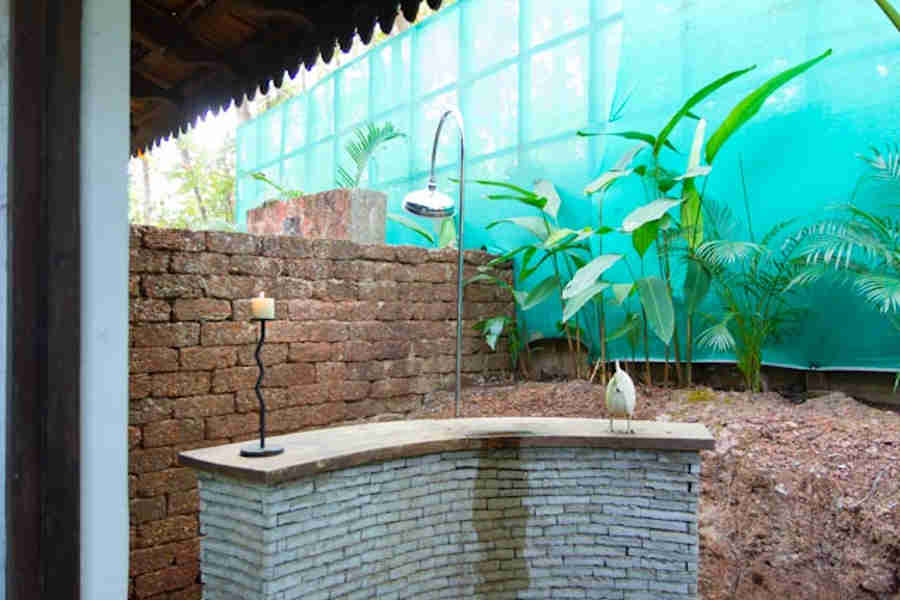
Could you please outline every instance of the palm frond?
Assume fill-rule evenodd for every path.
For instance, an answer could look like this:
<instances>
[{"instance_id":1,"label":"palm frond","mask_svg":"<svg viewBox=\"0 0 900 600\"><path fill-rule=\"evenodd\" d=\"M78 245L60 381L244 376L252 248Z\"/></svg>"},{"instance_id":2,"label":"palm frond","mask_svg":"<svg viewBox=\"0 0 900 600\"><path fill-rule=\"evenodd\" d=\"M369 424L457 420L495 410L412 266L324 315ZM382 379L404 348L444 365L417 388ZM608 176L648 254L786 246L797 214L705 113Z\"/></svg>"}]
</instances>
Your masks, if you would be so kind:
<instances>
[{"instance_id":1,"label":"palm frond","mask_svg":"<svg viewBox=\"0 0 900 600\"><path fill-rule=\"evenodd\" d=\"M373 123L369 123L356 129L354 133L355 139L347 143L345 149L356 169L355 175L351 175L345 168L339 166L336 178L336 185L345 188L357 187L375 151L384 143L399 138L405 138L406 134L398 131L391 122L386 122L380 126Z\"/></svg>"},{"instance_id":2,"label":"palm frond","mask_svg":"<svg viewBox=\"0 0 900 600\"><path fill-rule=\"evenodd\" d=\"M704 262L714 267L721 267L734 264L738 261L760 254L764 253L768 250L759 244L743 241L713 240L700 245L697 250L697 256Z\"/></svg>"},{"instance_id":3,"label":"palm frond","mask_svg":"<svg viewBox=\"0 0 900 600\"><path fill-rule=\"evenodd\" d=\"M884 155L875 146L871 147L872 153L870 156L858 153L856 156L861 160L868 164L874 172L873 176L878 179L900 182L900 149L896 143L887 143Z\"/></svg>"},{"instance_id":4,"label":"palm frond","mask_svg":"<svg viewBox=\"0 0 900 600\"><path fill-rule=\"evenodd\" d=\"M728 327L728 323L731 318L730 314L724 320L713 325L701 332L697 339L697 344L702 347L707 347L717 351L725 352L736 348L736 341Z\"/></svg>"},{"instance_id":5,"label":"palm frond","mask_svg":"<svg viewBox=\"0 0 900 600\"><path fill-rule=\"evenodd\" d=\"M894 275L871 273L873 274L860 274L856 278L852 287L870 303L874 305L881 313L896 313L900 307L900 276Z\"/></svg>"}]
</instances>

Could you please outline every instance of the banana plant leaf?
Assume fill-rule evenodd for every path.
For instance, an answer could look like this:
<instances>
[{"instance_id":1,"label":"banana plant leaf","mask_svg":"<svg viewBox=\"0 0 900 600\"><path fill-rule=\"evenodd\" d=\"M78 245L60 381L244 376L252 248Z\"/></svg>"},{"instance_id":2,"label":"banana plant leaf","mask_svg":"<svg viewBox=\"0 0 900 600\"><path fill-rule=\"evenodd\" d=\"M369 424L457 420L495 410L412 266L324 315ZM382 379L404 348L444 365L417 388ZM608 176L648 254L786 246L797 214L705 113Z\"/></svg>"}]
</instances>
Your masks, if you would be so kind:
<instances>
[{"instance_id":1,"label":"banana plant leaf","mask_svg":"<svg viewBox=\"0 0 900 600\"><path fill-rule=\"evenodd\" d=\"M598 277L611 267L623 256L619 254L605 254L595 258L577 271L569 282L564 288L562 294L563 299L571 298L582 293L593 285Z\"/></svg>"},{"instance_id":2,"label":"banana plant leaf","mask_svg":"<svg viewBox=\"0 0 900 600\"><path fill-rule=\"evenodd\" d=\"M444 248L452 246L456 247L457 237L456 228L454 220L451 218L446 218L441 221L438 242L438 248Z\"/></svg>"},{"instance_id":3,"label":"banana plant leaf","mask_svg":"<svg viewBox=\"0 0 900 600\"><path fill-rule=\"evenodd\" d=\"M700 207L700 197L697 189L692 179L686 179L682 185L682 203L680 209L680 222L683 230L683 234L688 244L689 248L694 249L703 241L703 217Z\"/></svg>"},{"instance_id":4,"label":"banana plant leaf","mask_svg":"<svg viewBox=\"0 0 900 600\"><path fill-rule=\"evenodd\" d=\"M667 143L668 137L674 128L681 119L689 113L690 109L702 101L715 91L734 79L756 68L756 64L750 67L729 73L707 85L690 97L681 108L670 120L659 134L653 144L653 152L654 156L658 156L663 144Z\"/></svg>"},{"instance_id":5,"label":"banana plant leaf","mask_svg":"<svg viewBox=\"0 0 900 600\"><path fill-rule=\"evenodd\" d=\"M522 310L528 310L542 303L552 297L555 293L559 285L559 280L555 275L551 275L543 280L529 292L519 291L514 292L515 297Z\"/></svg>"},{"instance_id":6,"label":"banana plant leaf","mask_svg":"<svg viewBox=\"0 0 900 600\"><path fill-rule=\"evenodd\" d=\"M552 233L552 228L543 217L529 216L524 217L511 217L494 221L487 225L486 229L490 229L498 225L505 223L515 225L531 233L543 241L547 239Z\"/></svg>"},{"instance_id":7,"label":"banana plant leaf","mask_svg":"<svg viewBox=\"0 0 900 600\"><path fill-rule=\"evenodd\" d=\"M565 304L562 316L562 322L566 322L576 314L584 305L598 294L602 292L611 285L606 282L598 281L582 291L578 294L571 297Z\"/></svg>"},{"instance_id":8,"label":"banana plant leaf","mask_svg":"<svg viewBox=\"0 0 900 600\"><path fill-rule=\"evenodd\" d=\"M584 195L590 195L599 191L604 191L610 187L616 180L627 176L635 171L630 166L635 157L647 146L642 143L636 145L629 149L611 169L586 186L584 190Z\"/></svg>"},{"instance_id":9,"label":"banana plant leaf","mask_svg":"<svg viewBox=\"0 0 900 600\"><path fill-rule=\"evenodd\" d=\"M542 209L545 213L556 219L561 204L561 200L554 186L549 180L541 179L535 183L534 193L540 198L544 199L544 205Z\"/></svg>"},{"instance_id":10,"label":"banana plant leaf","mask_svg":"<svg viewBox=\"0 0 900 600\"><path fill-rule=\"evenodd\" d=\"M492 350L496 350L496 345L499 338L502 334L506 326L510 321L509 317L503 316L496 316L479 321L472 327L481 332L484 337L485 341Z\"/></svg>"},{"instance_id":11,"label":"banana plant leaf","mask_svg":"<svg viewBox=\"0 0 900 600\"><path fill-rule=\"evenodd\" d=\"M666 346L670 343L674 330L674 309L667 285L663 280L657 277L652 276L640 279L635 282L641 302L646 314L647 323L650 328Z\"/></svg>"},{"instance_id":12,"label":"banana plant leaf","mask_svg":"<svg viewBox=\"0 0 900 600\"><path fill-rule=\"evenodd\" d=\"M662 219L657 219L645 223L632 232L631 236L633 248L642 259L647 251L656 239Z\"/></svg>"},{"instance_id":13,"label":"banana plant leaf","mask_svg":"<svg viewBox=\"0 0 900 600\"><path fill-rule=\"evenodd\" d=\"M663 197L637 208L627 215L623 221L622 228L627 234L637 229L646 223L660 219L670 209L681 204L683 200Z\"/></svg>"},{"instance_id":14,"label":"banana plant leaf","mask_svg":"<svg viewBox=\"0 0 900 600\"><path fill-rule=\"evenodd\" d=\"M614 132L610 133L600 132L589 132L578 130L577 136L588 137L603 135L619 137L632 140L641 141L653 147L657 145L657 140L652 134L636 131ZM678 151L667 139L663 144L678 154Z\"/></svg>"},{"instance_id":15,"label":"banana plant leaf","mask_svg":"<svg viewBox=\"0 0 900 600\"><path fill-rule=\"evenodd\" d=\"M633 283L619 283L617 284L612 284L612 288L613 296L617 304L622 305L632 293L635 288Z\"/></svg>"},{"instance_id":16,"label":"banana plant leaf","mask_svg":"<svg viewBox=\"0 0 900 600\"><path fill-rule=\"evenodd\" d=\"M637 315L629 313L621 325L607 335L607 341L613 341L619 338L629 336L638 333L641 327L641 318Z\"/></svg>"},{"instance_id":17,"label":"banana plant leaf","mask_svg":"<svg viewBox=\"0 0 900 600\"><path fill-rule=\"evenodd\" d=\"M830 55L833 51L829 49L817 57L786 70L770 79L743 99L739 104L735 106L719 127L710 137L706 145L706 162L710 164L726 141L744 124L761 109L767 98L782 86L795 77L801 74Z\"/></svg>"},{"instance_id":18,"label":"banana plant leaf","mask_svg":"<svg viewBox=\"0 0 900 600\"><path fill-rule=\"evenodd\" d=\"M435 245L435 238L433 233L426 230L416 221L403 215L397 214L387 214L387 219L393 221L425 238L430 244Z\"/></svg>"}]
</instances>

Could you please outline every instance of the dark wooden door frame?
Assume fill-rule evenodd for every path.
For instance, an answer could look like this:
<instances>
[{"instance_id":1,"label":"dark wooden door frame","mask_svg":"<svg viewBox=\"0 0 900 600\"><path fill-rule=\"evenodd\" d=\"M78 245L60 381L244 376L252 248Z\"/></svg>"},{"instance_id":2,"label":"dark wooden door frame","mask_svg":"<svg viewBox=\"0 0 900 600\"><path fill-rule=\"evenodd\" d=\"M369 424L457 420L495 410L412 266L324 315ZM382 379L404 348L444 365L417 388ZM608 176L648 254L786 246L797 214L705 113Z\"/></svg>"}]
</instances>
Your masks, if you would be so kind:
<instances>
[{"instance_id":1,"label":"dark wooden door frame","mask_svg":"<svg viewBox=\"0 0 900 600\"><path fill-rule=\"evenodd\" d=\"M10 99L8 183L9 251L7 335L8 347L6 482L6 520L7 542L6 592L9 600L80 598L80 353L81 267L79 170L82 0L12 0L10 26Z\"/></svg>"}]
</instances>

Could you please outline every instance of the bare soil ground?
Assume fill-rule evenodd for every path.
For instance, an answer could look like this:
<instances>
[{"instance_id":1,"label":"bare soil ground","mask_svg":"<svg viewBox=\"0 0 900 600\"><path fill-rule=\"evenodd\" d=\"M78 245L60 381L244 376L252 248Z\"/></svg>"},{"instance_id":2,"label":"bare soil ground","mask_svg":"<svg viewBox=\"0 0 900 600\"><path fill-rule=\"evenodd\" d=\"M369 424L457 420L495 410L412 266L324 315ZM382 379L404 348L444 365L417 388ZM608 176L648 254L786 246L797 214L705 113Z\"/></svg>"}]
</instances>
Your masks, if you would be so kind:
<instances>
[{"instance_id":1,"label":"bare soil ground","mask_svg":"<svg viewBox=\"0 0 900 600\"><path fill-rule=\"evenodd\" d=\"M870 407L842 394L831 394L796 404L774 393L757 394L751 399L745 392L720 392L707 389L673 390L638 386L637 419L701 422L707 425L717 440L716 450L703 452L700 516L700 592L703 599L797 599L838 600L859 599L900 600L900 413ZM543 416L604 417L603 387L583 381L555 383L525 383L477 387L464 391L462 416ZM417 418L452 417L452 396L442 395L433 399Z\"/></svg>"}]
</instances>

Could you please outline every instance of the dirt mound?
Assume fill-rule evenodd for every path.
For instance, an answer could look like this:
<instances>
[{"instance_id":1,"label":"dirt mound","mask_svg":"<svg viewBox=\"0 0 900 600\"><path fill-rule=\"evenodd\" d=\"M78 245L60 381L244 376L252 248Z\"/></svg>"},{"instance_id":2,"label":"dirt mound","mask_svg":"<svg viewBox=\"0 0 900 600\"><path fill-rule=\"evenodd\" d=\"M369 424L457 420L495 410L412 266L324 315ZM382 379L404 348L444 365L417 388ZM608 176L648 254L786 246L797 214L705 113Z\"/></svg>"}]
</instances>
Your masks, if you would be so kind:
<instances>
[{"instance_id":1,"label":"dirt mound","mask_svg":"<svg viewBox=\"0 0 900 600\"><path fill-rule=\"evenodd\" d=\"M716 392L708 389L674 390L639 387L637 418L705 423L717 439L717 449L703 453L700 523L700 593L705 600L778 598L834 600L863 599L900 600L900 414L867 406L838 392L796 404L773 393L750 396L741 392ZM602 386L583 381L560 383L529 383L468 389L463 393L463 416L561 416L604 417ZM452 395L436 395L417 416L427 418L452 416Z\"/></svg>"}]
</instances>

